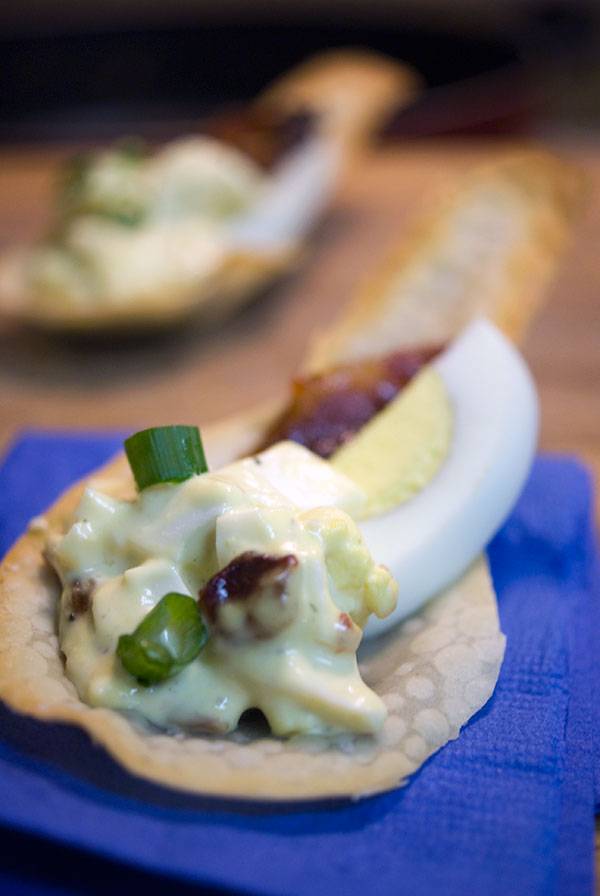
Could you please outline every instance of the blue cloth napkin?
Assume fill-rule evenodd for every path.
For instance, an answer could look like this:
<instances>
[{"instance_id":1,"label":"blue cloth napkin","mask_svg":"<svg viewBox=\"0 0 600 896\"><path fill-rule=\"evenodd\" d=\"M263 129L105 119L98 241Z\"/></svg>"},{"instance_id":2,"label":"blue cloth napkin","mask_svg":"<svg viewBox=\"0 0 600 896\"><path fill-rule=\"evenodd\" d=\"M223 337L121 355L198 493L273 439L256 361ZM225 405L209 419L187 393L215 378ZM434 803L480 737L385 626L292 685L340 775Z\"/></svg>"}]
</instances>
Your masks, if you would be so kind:
<instances>
[{"instance_id":1,"label":"blue cloth napkin","mask_svg":"<svg viewBox=\"0 0 600 896\"><path fill-rule=\"evenodd\" d=\"M93 851L98 855L200 884L249 893L363 896L367 894L512 894L591 895L593 884L594 741L599 721L591 697L600 678L595 639L598 621L598 562L593 532L591 486L587 472L574 460L540 457L520 501L489 551L508 650L494 697L453 742L437 753L403 789L358 802L303 807L240 806L182 796L130 778L74 728L40 724L4 711L0 717L0 824ZM119 437L28 434L14 444L0 472L0 551L24 528L28 517L42 510L67 484L105 459L120 445Z\"/></svg>"}]
</instances>

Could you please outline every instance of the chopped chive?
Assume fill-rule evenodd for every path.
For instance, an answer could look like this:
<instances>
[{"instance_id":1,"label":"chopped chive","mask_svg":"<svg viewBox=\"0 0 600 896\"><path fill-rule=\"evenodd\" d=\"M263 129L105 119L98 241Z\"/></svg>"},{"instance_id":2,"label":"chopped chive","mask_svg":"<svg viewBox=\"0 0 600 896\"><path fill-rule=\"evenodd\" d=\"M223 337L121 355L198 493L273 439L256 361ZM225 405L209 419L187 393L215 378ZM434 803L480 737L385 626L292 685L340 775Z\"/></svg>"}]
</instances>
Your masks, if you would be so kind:
<instances>
[{"instance_id":1,"label":"chopped chive","mask_svg":"<svg viewBox=\"0 0 600 896\"><path fill-rule=\"evenodd\" d=\"M179 425L150 428L137 433L128 438L123 445L137 485L140 491L150 486L161 483L184 481L194 475L208 471L200 433L197 427Z\"/></svg>"},{"instance_id":2,"label":"chopped chive","mask_svg":"<svg viewBox=\"0 0 600 896\"><path fill-rule=\"evenodd\" d=\"M208 637L208 632L202 620L197 602L191 596L170 592L162 598L131 634L123 635L118 640L117 654L126 670L145 686L155 684L175 675L198 656Z\"/></svg>"},{"instance_id":3,"label":"chopped chive","mask_svg":"<svg viewBox=\"0 0 600 896\"><path fill-rule=\"evenodd\" d=\"M114 147L114 151L125 160L133 163L137 163L141 161L147 156L148 152L147 145L143 139L135 136L132 136L121 139Z\"/></svg>"}]
</instances>

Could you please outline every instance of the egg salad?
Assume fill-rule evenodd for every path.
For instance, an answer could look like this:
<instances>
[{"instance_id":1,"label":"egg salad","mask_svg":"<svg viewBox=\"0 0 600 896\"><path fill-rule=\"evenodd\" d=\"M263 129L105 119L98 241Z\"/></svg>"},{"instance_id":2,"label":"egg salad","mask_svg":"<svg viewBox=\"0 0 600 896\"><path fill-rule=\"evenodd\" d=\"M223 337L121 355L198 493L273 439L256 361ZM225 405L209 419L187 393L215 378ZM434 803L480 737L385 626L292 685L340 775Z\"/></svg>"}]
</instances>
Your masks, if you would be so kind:
<instances>
[{"instance_id":1,"label":"egg salad","mask_svg":"<svg viewBox=\"0 0 600 896\"><path fill-rule=\"evenodd\" d=\"M262 194L267 179L261 169L245 154L205 136L176 141L152 156L131 144L73 160L66 170L58 200L57 217L51 237L30 252L24 272L31 301L36 306L103 304L118 306L159 291L184 287L214 269L227 253L223 233L227 222L253 205Z\"/></svg>"},{"instance_id":2,"label":"egg salad","mask_svg":"<svg viewBox=\"0 0 600 896\"><path fill-rule=\"evenodd\" d=\"M86 488L67 534L50 542L47 555L63 583L59 633L67 673L87 703L135 712L162 728L233 731L245 709L261 709L274 734L376 733L387 715L382 701L360 678L356 655L363 633L378 635L465 573L507 515L527 478L537 439L537 399L529 372L517 352L491 324L477 320L327 462L301 445L287 440L209 473L196 427L165 427L139 432L124 444L139 492L134 499Z\"/></svg>"},{"instance_id":3,"label":"egg salad","mask_svg":"<svg viewBox=\"0 0 600 896\"><path fill-rule=\"evenodd\" d=\"M133 712L159 727L224 733L234 729L245 709L261 709L275 735L378 732L387 714L383 702L361 679L355 657L367 617L389 615L396 603L397 585L388 571L374 562L350 513L359 514L367 498L350 479L301 446L285 441L266 451L208 473L200 448L198 463L173 473L173 453L188 427L167 427L138 434L130 440L128 453L139 491L132 501L86 488L67 534L49 544L48 556L63 584L58 632L68 674L85 703Z\"/></svg>"}]
</instances>

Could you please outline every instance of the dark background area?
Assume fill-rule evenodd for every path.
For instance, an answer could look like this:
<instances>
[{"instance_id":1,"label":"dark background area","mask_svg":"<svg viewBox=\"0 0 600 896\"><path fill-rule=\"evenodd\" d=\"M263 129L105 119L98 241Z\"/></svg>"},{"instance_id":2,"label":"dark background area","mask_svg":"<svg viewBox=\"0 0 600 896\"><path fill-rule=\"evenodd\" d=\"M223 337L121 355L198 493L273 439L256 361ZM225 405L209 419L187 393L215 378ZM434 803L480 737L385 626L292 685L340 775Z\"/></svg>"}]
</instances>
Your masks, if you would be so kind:
<instances>
[{"instance_id":1,"label":"dark background area","mask_svg":"<svg viewBox=\"0 0 600 896\"><path fill-rule=\"evenodd\" d=\"M558 117L583 121L596 120L600 79L597 69L600 8L597 3L572 0L545 2L456 2L441 3L363 2L238 4L226 2L216 9L192 2L80 3L25 0L0 8L0 140L9 141L110 137L129 127L150 135L174 132L222 104L250 98L277 75L313 53L335 46L365 46L408 62L420 71L429 87L465 82L489 72L511 72L511 83L542 82L545 108Z\"/></svg>"}]
</instances>

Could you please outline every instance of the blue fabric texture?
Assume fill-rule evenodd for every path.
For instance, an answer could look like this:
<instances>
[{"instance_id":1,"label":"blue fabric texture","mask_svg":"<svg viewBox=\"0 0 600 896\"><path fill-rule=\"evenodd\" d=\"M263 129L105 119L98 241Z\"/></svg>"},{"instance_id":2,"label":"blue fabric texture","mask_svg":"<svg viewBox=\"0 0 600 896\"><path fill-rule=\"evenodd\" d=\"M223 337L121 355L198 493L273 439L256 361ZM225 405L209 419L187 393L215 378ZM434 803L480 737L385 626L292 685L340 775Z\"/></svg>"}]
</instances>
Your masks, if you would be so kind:
<instances>
[{"instance_id":1,"label":"blue fabric texture","mask_svg":"<svg viewBox=\"0 0 600 896\"><path fill-rule=\"evenodd\" d=\"M591 700L600 676L596 645L600 575L592 521L592 494L589 476L577 461L541 456L515 510L488 550L508 648L495 695L454 741L429 760L404 788L359 802L299 807L243 806L190 798L137 781L115 766L85 735L67 726L43 725L2 710L0 717L0 825L89 850L102 857L202 885L249 893L297 896L388 894L498 894L516 896L593 893L593 822L599 709ZM49 504L66 485L110 456L121 442L118 436L29 433L14 444L0 472L0 551L5 551L29 518Z\"/></svg>"}]
</instances>

